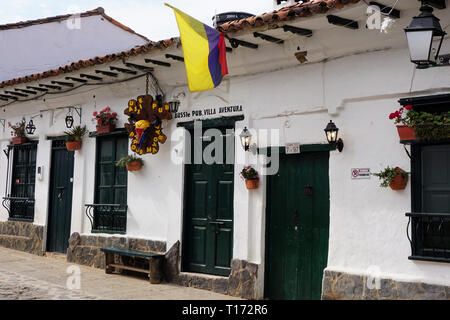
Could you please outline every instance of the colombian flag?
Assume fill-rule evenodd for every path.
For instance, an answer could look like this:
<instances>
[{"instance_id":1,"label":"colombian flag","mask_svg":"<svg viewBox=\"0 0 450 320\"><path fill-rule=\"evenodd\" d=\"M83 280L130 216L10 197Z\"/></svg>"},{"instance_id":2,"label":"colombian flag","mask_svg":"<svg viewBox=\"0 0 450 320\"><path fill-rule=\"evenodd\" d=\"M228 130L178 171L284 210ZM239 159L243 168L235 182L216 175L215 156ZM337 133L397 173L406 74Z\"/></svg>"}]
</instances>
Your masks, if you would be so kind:
<instances>
[{"instance_id":1,"label":"colombian flag","mask_svg":"<svg viewBox=\"0 0 450 320\"><path fill-rule=\"evenodd\" d=\"M167 4L164 4L174 10L180 34L183 49L189 89L192 92L204 91L212 89L220 85L222 79L228 72L226 57L226 49L224 35L216 30L204 24L181 11Z\"/></svg>"}]
</instances>

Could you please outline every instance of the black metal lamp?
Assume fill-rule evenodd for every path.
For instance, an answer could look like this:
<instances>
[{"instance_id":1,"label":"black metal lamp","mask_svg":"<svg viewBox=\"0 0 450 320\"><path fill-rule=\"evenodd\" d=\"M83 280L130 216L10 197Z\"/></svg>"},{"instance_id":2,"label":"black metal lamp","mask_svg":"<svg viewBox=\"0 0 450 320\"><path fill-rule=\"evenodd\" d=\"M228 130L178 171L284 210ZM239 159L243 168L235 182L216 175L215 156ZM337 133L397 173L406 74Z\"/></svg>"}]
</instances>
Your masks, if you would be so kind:
<instances>
[{"instance_id":1,"label":"black metal lamp","mask_svg":"<svg viewBox=\"0 0 450 320\"><path fill-rule=\"evenodd\" d=\"M173 113L177 113L179 109L180 103L181 102L177 99L175 99L169 102L170 112Z\"/></svg>"},{"instance_id":2,"label":"black metal lamp","mask_svg":"<svg viewBox=\"0 0 450 320\"><path fill-rule=\"evenodd\" d=\"M330 120L330 122L324 130L326 134L327 140L330 145L335 146L338 151L339 149L339 152L343 152L344 144L342 139L338 139L338 134L339 130L332 120Z\"/></svg>"},{"instance_id":3,"label":"black metal lamp","mask_svg":"<svg viewBox=\"0 0 450 320\"><path fill-rule=\"evenodd\" d=\"M74 119L72 115L67 115L65 119L66 127L69 129L73 127Z\"/></svg>"},{"instance_id":4,"label":"black metal lamp","mask_svg":"<svg viewBox=\"0 0 450 320\"><path fill-rule=\"evenodd\" d=\"M246 126L241 133L240 136L242 146L246 152L250 150L251 140L252 136L249 130L248 130Z\"/></svg>"},{"instance_id":5,"label":"black metal lamp","mask_svg":"<svg viewBox=\"0 0 450 320\"><path fill-rule=\"evenodd\" d=\"M433 8L427 5L426 1L422 1L422 5L420 9L421 13L418 16L414 17L410 25L405 30L410 53L411 61L421 67L427 67L431 65L436 65L439 61L439 55L442 43L446 33L442 29L438 18L433 15Z\"/></svg>"},{"instance_id":6,"label":"black metal lamp","mask_svg":"<svg viewBox=\"0 0 450 320\"><path fill-rule=\"evenodd\" d=\"M30 120L27 126L26 125L26 130L28 135L33 135L36 129L36 127L33 122L33 120Z\"/></svg>"}]
</instances>

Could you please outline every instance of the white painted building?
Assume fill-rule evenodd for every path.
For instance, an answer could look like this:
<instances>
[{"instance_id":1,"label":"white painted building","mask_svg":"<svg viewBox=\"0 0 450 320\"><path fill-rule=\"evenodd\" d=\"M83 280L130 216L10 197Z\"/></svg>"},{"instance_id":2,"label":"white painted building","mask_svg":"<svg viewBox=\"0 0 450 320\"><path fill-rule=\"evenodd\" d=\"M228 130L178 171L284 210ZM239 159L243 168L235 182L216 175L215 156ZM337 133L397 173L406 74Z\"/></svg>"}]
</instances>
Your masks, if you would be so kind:
<instances>
[{"instance_id":1,"label":"white painted building","mask_svg":"<svg viewBox=\"0 0 450 320\"><path fill-rule=\"evenodd\" d=\"M37 142L35 168L41 168L34 185L34 209L31 222L8 221L11 212L1 209L0 244L39 254L49 250L49 244L59 233L49 227L52 214L53 171L52 156L58 149L58 137L63 136L68 107L81 108L81 124L96 132L91 114L108 106L120 115L116 128L122 128L129 118L123 113L129 101L145 94L145 66L154 68L153 74L165 95L165 101L180 98L179 114L162 125L168 139L157 154L143 156L145 164L141 171L127 174L126 223L124 232L97 233L86 214L86 205L97 203L99 171L101 144L121 135L120 129L113 135L84 137L82 149L74 153L73 191L69 213L71 237L68 260L100 267L104 262L98 248L113 244L133 249L144 248L167 252L167 276L170 281L250 298L321 298L327 299L402 298L449 298L450 274L445 249L438 260L427 252L413 253L406 231L417 240L419 236L404 213L421 211L412 207L417 204L417 171L411 167L419 153L428 152L428 145L405 146L413 161L400 143L396 128L387 116L402 105L448 105L450 81L448 67L418 70L410 61L404 30L419 11L417 1L400 1L395 8L402 14L388 33L366 29L367 6L359 0L293 5L260 17L231 22L218 27L231 41L226 44L233 50L227 54L229 74L217 89L200 93L190 93L187 88L184 64L169 55L182 56L181 44L172 39L92 60L89 64L75 63L74 69L59 68L54 76L42 75L35 81L24 79L0 83L0 98L4 91L67 80L68 76L89 81L77 89L69 87L29 96L0 101L0 118L6 126L0 129L2 150L12 144L9 123L32 119L38 130L28 138ZM234 150L236 162L230 178L230 168L219 165L196 167L181 163L188 155L189 137L186 130L194 126L195 119L212 128L234 127L236 131ZM405 191L380 188L378 178L352 179L352 169L369 168L371 172L378 172L388 165L414 172ZM280 171L272 176L262 176L258 190L248 190L238 174L244 165L251 164L262 174L265 148L269 148L271 157L280 152ZM16 180L13 172L14 158L0 157L0 180L6 183L6 198ZM339 128L339 136L345 142L343 151L332 150L323 131L331 119ZM250 129L261 155L244 152L238 136L245 127ZM357 30L330 24L326 15L333 15L358 22ZM434 11L444 28L450 19L449 8ZM284 155L284 146L292 143L300 145L301 154ZM437 145L441 160L448 156L446 142ZM284 41L274 43L255 36L254 31ZM450 41L445 37L441 53L450 52ZM225 176L202 172L213 168ZM444 180L441 199L448 199ZM200 173L213 179L202 184ZM222 189L207 189L210 182ZM119 69L133 70L135 74L125 73ZM155 86L151 86L150 93L155 98ZM437 234L444 243L447 235ZM97 70L117 73L110 76ZM231 217L219 218L230 211ZM75 125L80 122L74 112ZM211 209L215 217L207 217Z\"/></svg>"},{"instance_id":2,"label":"white painted building","mask_svg":"<svg viewBox=\"0 0 450 320\"><path fill-rule=\"evenodd\" d=\"M26 76L47 71L83 59L88 59L96 56L108 54L130 49L134 47L147 44L149 40L145 37L138 34L105 14L102 7L91 11L75 14L70 14L4 25L0 25L0 45L2 49L0 68L0 81Z\"/></svg>"}]
</instances>

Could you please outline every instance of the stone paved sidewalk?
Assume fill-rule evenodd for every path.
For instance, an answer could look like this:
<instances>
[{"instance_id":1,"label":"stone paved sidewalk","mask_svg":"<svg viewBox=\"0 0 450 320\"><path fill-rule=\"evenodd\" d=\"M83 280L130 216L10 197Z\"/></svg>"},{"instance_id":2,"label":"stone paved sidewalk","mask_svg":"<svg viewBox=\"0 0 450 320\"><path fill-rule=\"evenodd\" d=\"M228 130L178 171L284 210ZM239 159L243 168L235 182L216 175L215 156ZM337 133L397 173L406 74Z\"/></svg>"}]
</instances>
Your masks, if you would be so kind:
<instances>
[{"instance_id":1,"label":"stone paved sidewalk","mask_svg":"<svg viewBox=\"0 0 450 320\"><path fill-rule=\"evenodd\" d=\"M0 300L126 300L222 300L237 299L232 297L198 289L183 287L167 284L152 285L146 280L114 274L108 275L102 270L76 265L81 272L80 276L81 284L80 290L70 290L66 288L67 279L72 275L66 272L69 267L74 265L66 262L64 257L41 257L0 247Z\"/></svg>"}]
</instances>

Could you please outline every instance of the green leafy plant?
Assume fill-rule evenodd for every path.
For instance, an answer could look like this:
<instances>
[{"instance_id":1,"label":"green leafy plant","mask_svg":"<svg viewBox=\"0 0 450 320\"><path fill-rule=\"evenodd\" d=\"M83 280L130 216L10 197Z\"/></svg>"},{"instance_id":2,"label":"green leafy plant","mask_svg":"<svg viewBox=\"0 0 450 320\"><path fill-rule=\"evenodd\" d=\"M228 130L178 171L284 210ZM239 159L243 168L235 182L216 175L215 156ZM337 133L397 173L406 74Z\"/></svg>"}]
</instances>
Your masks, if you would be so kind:
<instances>
[{"instance_id":1,"label":"green leafy plant","mask_svg":"<svg viewBox=\"0 0 450 320\"><path fill-rule=\"evenodd\" d=\"M436 113L431 113L423 111L415 111L412 106L408 105L390 114L389 119L394 120L394 124L402 124L414 128L416 136L420 139L428 140L450 139L450 112Z\"/></svg>"},{"instance_id":2,"label":"green leafy plant","mask_svg":"<svg viewBox=\"0 0 450 320\"><path fill-rule=\"evenodd\" d=\"M240 172L240 176L245 180L259 180L259 176L257 171L252 167L251 166L247 166L243 168L244 169Z\"/></svg>"},{"instance_id":3,"label":"green leafy plant","mask_svg":"<svg viewBox=\"0 0 450 320\"><path fill-rule=\"evenodd\" d=\"M144 163L143 159L138 157L134 155L128 155L123 157L116 163L116 166L121 167L126 167L129 163L134 162L140 162L142 166Z\"/></svg>"},{"instance_id":4,"label":"green leafy plant","mask_svg":"<svg viewBox=\"0 0 450 320\"><path fill-rule=\"evenodd\" d=\"M397 168L392 168L388 166L382 171L378 173L373 173L371 174L377 177L382 181L380 185L381 187L386 188L390 186L397 175L402 175L403 178L407 177L410 173L402 171L401 171Z\"/></svg>"},{"instance_id":5,"label":"green leafy plant","mask_svg":"<svg viewBox=\"0 0 450 320\"><path fill-rule=\"evenodd\" d=\"M68 131L64 132L66 135L66 141L69 142L82 141L83 136L87 133L87 129L86 126L80 127L82 126L77 126Z\"/></svg>"},{"instance_id":6,"label":"green leafy plant","mask_svg":"<svg viewBox=\"0 0 450 320\"><path fill-rule=\"evenodd\" d=\"M26 136L25 132L26 124L25 120L23 120L11 126L12 129L14 133L15 138L16 137L24 137Z\"/></svg>"}]
</instances>

